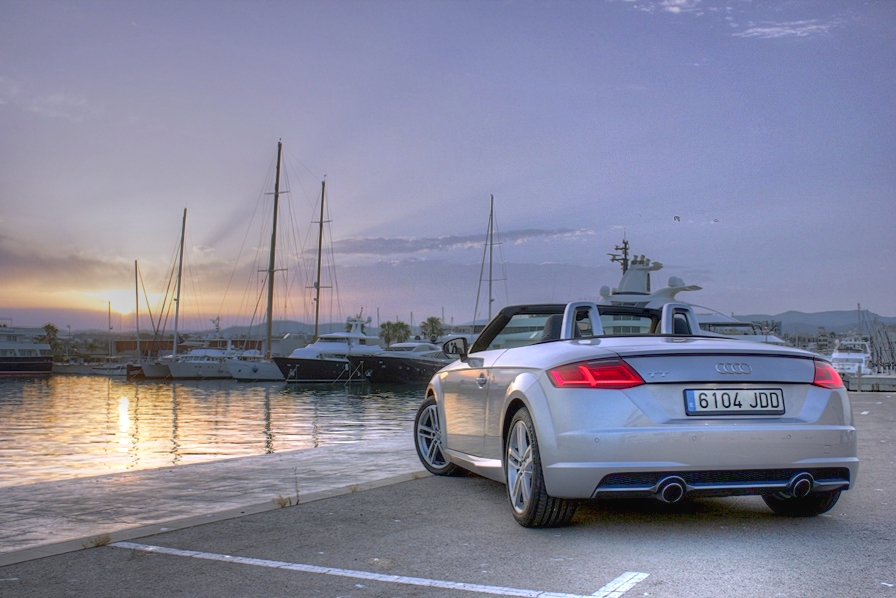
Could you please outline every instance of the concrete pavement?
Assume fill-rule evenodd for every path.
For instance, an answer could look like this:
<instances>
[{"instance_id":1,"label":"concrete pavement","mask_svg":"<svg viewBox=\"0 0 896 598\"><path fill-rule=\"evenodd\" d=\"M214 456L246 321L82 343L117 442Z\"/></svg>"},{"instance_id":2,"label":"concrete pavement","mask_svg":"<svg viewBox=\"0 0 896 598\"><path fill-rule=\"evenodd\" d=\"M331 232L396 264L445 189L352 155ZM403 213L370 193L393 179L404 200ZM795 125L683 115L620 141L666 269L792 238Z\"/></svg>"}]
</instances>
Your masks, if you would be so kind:
<instances>
[{"instance_id":1,"label":"concrete pavement","mask_svg":"<svg viewBox=\"0 0 896 598\"><path fill-rule=\"evenodd\" d=\"M652 500L590 502L581 507L570 528L535 530L519 527L511 517L503 485L475 476L444 478L421 475L409 436L375 446L335 447L329 455L311 450L290 454L218 462L218 471L175 473L186 486L147 479L127 497L148 509L142 515L172 519L169 512L148 513L153 502L166 503L165 488L177 489L199 512L173 522L113 531L106 540L97 535L99 526L61 545L3 553L14 561L0 568L0 596L7 598L79 595L101 598L171 595L206 596L325 596L349 598L470 597L476 595L527 596L535 598L630 597L823 598L896 598L896 520L892 517L896 490L896 400L887 393L851 393L859 433L861 468L857 486L845 493L833 510L817 518L787 518L773 515L759 497L696 500L669 506ZM62 522L91 518L95 527L107 519L113 529L120 503L100 508L72 495L58 514ZM297 472L306 471L307 496L300 479L300 505L282 509L274 502L294 491ZM228 476L260 483L257 494L247 493L240 506L238 486L251 489L252 484L209 486ZM314 462L334 472L341 461L339 477L313 481ZM117 492L131 482L111 480L93 481ZM59 486L43 500L62 499L66 489ZM111 543L85 550L81 542L92 540ZM217 498L228 511L212 511ZM27 491L18 500L30 500Z\"/></svg>"},{"instance_id":2,"label":"concrete pavement","mask_svg":"<svg viewBox=\"0 0 896 598\"><path fill-rule=\"evenodd\" d=\"M0 488L0 566L78 549L110 533L113 539L131 539L151 534L268 510L427 475L416 455L409 430L393 439L368 441L198 464Z\"/></svg>"}]
</instances>

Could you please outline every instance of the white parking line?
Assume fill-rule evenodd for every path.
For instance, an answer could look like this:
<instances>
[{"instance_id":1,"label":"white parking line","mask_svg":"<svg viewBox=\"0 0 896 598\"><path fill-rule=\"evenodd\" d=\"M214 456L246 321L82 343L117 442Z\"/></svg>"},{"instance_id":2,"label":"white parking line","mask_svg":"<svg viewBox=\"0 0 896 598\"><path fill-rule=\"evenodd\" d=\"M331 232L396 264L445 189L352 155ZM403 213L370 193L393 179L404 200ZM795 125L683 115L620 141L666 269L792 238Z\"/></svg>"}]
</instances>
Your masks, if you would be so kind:
<instances>
[{"instance_id":1,"label":"white parking line","mask_svg":"<svg viewBox=\"0 0 896 598\"><path fill-rule=\"evenodd\" d=\"M139 544L130 542L114 542L111 547L122 548L154 553L274 568L391 583L458 590L503 596L515 596L531 598L592 598L596 596L603 598L617 598L640 581L646 578L649 574L628 572L609 583L596 593L589 596L474 584L392 575L387 575L364 571L341 569L226 555Z\"/></svg>"},{"instance_id":2,"label":"white parking line","mask_svg":"<svg viewBox=\"0 0 896 598\"><path fill-rule=\"evenodd\" d=\"M615 579L593 594L593 596L600 598L618 598L641 581L650 575L646 573L632 572L627 572Z\"/></svg>"}]
</instances>

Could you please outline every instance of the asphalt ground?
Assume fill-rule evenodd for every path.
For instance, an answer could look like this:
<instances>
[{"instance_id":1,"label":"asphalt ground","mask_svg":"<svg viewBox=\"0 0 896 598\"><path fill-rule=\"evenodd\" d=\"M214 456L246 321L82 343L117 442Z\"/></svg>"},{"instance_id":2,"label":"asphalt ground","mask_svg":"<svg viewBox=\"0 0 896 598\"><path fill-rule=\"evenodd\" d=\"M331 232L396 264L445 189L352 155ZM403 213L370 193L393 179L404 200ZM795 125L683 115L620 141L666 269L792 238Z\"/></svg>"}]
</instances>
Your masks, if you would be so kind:
<instances>
[{"instance_id":1,"label":"asphalt ground","mask_svg":"<svg viewBox=\"0 0 896 598\"><path fill-rule=\"evenodd\" d=\"M260 596L399 597L422 596L469 597L491 595L522 596L687 597L896 597L896 398L887 393L851 393L859 433L861 466L858 482L829 513L815 518L793 519L772 515L759 497L695 500L672 506L652 501L602 501L583 504L570 527L544 530L522 529L511 517L503 486L473 475L458 478L404 477L402 481L275 509L0 567L0 596L137 596Z\"/></svg>"}]
</instances>

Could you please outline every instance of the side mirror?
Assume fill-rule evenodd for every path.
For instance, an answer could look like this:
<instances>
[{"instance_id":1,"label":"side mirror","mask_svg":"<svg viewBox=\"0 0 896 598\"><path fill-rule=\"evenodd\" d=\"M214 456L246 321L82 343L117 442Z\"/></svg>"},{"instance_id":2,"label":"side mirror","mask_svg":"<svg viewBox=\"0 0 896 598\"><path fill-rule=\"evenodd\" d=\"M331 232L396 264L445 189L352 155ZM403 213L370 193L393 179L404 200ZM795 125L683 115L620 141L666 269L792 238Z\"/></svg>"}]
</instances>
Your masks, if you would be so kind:
<instances>
[{"instance_id":1,"label":"side mirror","mask_svg":"<svg viewBox=\"0 0 896 598\"><path fill-rule=\"evenodd\" d=\"M465 360L468 354L469 346L467 339L464 337L458 337L445 342L442 347L445 354L447 355L456 357L461 360Z\"/></svg>"}]
</instances>

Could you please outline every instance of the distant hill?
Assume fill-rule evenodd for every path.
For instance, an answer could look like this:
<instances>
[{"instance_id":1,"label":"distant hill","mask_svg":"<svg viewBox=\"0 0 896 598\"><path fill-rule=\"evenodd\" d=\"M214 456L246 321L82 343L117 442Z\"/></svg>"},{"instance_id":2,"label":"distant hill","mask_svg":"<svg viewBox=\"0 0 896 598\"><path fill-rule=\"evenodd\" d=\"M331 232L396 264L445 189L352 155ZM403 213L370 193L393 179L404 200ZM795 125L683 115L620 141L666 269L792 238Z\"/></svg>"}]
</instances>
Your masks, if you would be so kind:
<instances>
[{"instance_id":1,"label":"distant hill","mask_svg":"<svg viewBox=\"0 0 896 598\"><path fill-rule=\"evenodd\" d=\"M313 325L289 320L275 320L272 324L272 336L281 337L286 334L312 336L314 331ZM246 326L234 326L221 329L221 335L233 338L241 337L262 338L266 335L266 324L262 323L250 327ZM319 328L319 334L347 331L345 322L340 323L320 323ZM206 335L213 334L212 330L205 330L194 334Z\"/></svg>"},{"instance_id":2,"label":"distant hill","mask_svg":"<svg viewBox=\"0 0 896 598\"><path fill-rule=\"evenodd\" d=\"M858 313L854 310L847 311L832 311L809 313L790 311L776 315L760 314L734 315L736 319L743 321L780 321L782 325L782 332L789 335L798 334L817 334L819 327L823 327L829 332L834 332L840 334L858 330L859 326ZM883 317L868 311L863 311L863 332L868 333L870 328L870 321L876 320L885 325L896 325L896 317Z\"/></svg>"},{"instance_id":3,"label":"distant hill","mask_svg":"<svg viewBox=\"0 0 896 598\"><path fill-rule=\"evenodd\" d=\"M194 329L182 329L179 334L191 339L218 338L229 338L233 339L244 338L263 339L266 334L266 323L250 326L234 326L222 328L217 335L213 329L198 330ZM314 325L288 320L278 320L273 322L272 329L272 336L280 338L287 334L294 336L299 335L308 337L309 342L314 330ZM320 323L319 328L319 334L346 331L346 325L343 321L335 323ZM79 334L98 337L104 337L108 335L107 331L99 329L78 330ZM166 337L172 336L173 330L165 330ZM152 331L142 330L142 335L151 335ZM133 335L133 331L123 333Z\"/></svg>"},{"instance_id":4,"label":"distant hill","mask_svg":"<svg viewBox=\"0 0 896 598\"><path fill-rule=\"evenodd\" d=\"M762 321L781 321L781 332L788 335L801 334L817 334L819 327L824 327L827 332L842 334L858 330L858 316L855 310L807 313L796 311L788 311L777 315L759 314L733 315L736 319L747 322ZM278 320L273 323L273 336L282 337L287 334L294 335L303 335L309 339L313 334L313 324L287 320ZM226 338L263 338L266 333L265 323L251 326L232 326L221 330L221 335ZM881 316L868 311L863 311L863 332L867 334L870 330L870 323L875 319L884 325L896 325L896 317ZM343 332L345 328L345 322L320 323L320 333ZM214 330L183 330L182 333L192 338L209 338L214 336ZM109 333L101 330L85 330L78 333L103 337ZM368 330L375 333L378 329L371 325Z\"/></svg>"}]
</instances>

